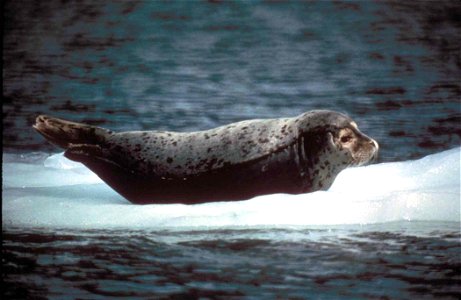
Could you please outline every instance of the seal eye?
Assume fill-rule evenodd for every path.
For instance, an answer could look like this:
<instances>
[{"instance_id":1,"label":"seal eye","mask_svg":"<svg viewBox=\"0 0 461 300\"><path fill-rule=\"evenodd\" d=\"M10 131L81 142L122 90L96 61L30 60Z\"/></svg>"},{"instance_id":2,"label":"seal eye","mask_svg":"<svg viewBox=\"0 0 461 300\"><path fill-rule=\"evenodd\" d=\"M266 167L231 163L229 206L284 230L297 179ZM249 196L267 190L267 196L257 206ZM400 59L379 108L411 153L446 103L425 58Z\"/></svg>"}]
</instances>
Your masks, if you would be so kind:
<instances>
[{"instance_id":1,"label":"seal eye","mask_svg":"<svg viewBox=\"0 0 461 300\"><path fill-rule=\"evenodd\" d=\"M352 136L350 135L346 135L342 136L340 140L342 144L343 143L347 143L351 141L352 140Z\"/></svg>"}]
</instances>

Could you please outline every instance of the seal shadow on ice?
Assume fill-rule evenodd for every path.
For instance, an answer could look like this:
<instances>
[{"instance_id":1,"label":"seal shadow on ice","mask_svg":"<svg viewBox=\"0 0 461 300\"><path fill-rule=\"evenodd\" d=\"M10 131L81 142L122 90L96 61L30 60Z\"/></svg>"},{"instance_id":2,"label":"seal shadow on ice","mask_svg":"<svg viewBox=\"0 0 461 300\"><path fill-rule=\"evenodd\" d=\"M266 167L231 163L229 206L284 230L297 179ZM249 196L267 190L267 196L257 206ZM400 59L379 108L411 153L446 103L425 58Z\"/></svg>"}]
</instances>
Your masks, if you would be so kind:
<instances>
[{"instance_id":1,"label":"seal shadow on ice","mask_svg":"<svg viewBox=\"0 0 461 300\"><path fill-rule=\"evenodd\" d=\"M38 116L34 128L50 142L64 149L67 158L84 164L115 190L131 202L139 204L158 203L182 203L189 204L218 201L244 200L259 195L278 193L298 194L328 189L339 172L348 167L366 164L377 156L378 148L377 142L359 131L355 122L346 115L331 111L318 110L307 112L293 118L246 120L204 131L193 132L143 131L115 132L102 128L68 121L43 115Z\"/></svg>"}]
</instances>

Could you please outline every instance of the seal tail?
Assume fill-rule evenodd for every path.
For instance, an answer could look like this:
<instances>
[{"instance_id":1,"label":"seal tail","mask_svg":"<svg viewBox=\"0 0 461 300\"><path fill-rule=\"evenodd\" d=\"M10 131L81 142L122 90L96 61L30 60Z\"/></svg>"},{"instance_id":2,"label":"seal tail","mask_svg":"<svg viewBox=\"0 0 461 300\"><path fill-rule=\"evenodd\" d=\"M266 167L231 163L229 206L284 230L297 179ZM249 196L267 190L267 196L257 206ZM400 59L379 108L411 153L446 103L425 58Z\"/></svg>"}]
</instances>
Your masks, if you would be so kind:
<instances>
[{"instance_id":1,"label":"seal tail","mask_svg":"<svg viewBox=\"0 0 461 300\"><path fill-rule=\"evenodd\" d=\"M111 131L98 127L64 120L44 115L39 115L36 119L36 123L32 126L50 142L62 148L67 149L74 145L97 145L105 141L107 137L111 134Z\"/></svg>"}]
</instances>

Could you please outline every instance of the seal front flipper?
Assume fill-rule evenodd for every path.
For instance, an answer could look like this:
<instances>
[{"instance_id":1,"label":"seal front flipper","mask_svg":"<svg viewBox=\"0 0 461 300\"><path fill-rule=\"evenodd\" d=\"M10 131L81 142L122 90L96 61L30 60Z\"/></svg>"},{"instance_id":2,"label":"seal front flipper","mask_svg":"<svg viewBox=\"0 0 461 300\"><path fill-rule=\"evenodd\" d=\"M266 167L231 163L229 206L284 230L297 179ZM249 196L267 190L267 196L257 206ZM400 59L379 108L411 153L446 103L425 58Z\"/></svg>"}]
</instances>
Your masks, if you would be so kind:
<instances>
[{"instance_id":1,"label":"seal front flipper","mask_svg":"<svg viewBox=\"0 0 461 300\"><path fill-rule=\"evenodd\" d=\"M45 115L41 115L36 118L36 123L32 126L50 142L67 150L71 144L88 144L93 145L103 143L112 132L103 128L93 126L64 120L57 118L50 117Z\"/></svg>"}]
</instances>

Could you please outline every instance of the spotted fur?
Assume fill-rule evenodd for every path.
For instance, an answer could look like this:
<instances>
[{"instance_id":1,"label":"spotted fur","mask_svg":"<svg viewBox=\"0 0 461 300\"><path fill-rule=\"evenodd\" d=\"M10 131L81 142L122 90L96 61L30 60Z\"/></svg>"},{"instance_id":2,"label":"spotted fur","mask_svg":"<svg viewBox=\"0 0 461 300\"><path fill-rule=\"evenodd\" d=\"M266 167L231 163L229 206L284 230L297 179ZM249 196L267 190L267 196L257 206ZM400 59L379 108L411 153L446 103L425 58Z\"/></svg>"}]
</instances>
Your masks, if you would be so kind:
<instances>
[{"instance_id":1,"label":"spotted fur","mask_svg":"<svg viewBox=\"0 0 461 300\"><path fill-rule=\"evenodd\" d=\"M377 143L358 131L356 124L348 117L339 113L328 111L311 111L294 118L250 120L231 124L204 131L186 133L162 131L136 131L115 133L105 129L44 116L39 116L34 127L50 141L67 150L65 155L71 159L84 163L110 185L129 200L136 203L178 202L187 203L228 200L243 200L260 194L277 193L298 193L309 192L328 188L338 173L348 166L362 164L371 160L377 153ZM349 139L348 134L355 137ZM343 143L347 138L349 143Z\"/></svg>"}]
</instances>

